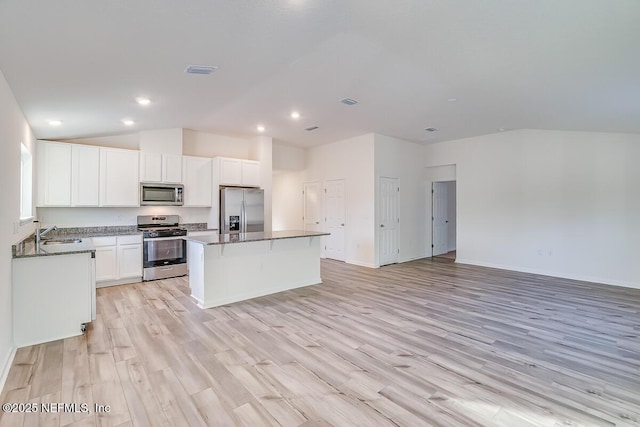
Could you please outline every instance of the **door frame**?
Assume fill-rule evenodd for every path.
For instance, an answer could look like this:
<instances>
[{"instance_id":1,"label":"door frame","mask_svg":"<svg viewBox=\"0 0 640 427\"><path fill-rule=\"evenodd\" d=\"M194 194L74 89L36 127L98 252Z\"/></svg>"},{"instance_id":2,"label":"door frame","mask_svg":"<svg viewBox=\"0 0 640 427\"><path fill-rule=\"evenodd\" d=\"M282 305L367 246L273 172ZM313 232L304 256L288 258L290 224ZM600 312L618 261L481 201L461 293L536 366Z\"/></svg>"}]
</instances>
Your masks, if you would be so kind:
<instances>
[{"instance_id":1,"label":"door frame","mask_svg":"<svg viewBox=\"0 0 640 427\"><path fill-rule=\"evenodd\" d=\"M435 241L435 229L434 225L435 209L435 205L434 201L435 197L435 184L440 183L446 183L453 182L457 184L457 179L444 179L442 180L435 180L431 182L431 236L431 248L430 246L431 257L437 257L443 254L434 255ZM451 197L450 192L447 191L447 206L449 203L449 197ZM457 217L457 199L455 204L456 210L453 214ZM450 218L451 214L447 209L447 217ZM445 254L449 252L448 248L451 244L447 244L447 251ZM457 248L457 231L456 233L456 250ZM457 190L456 192L456 200L457 198ZM457 219L456 221L456 229L457 227ZM448 228L447 231L448 234Z\"/></svg>"}]
</instances>

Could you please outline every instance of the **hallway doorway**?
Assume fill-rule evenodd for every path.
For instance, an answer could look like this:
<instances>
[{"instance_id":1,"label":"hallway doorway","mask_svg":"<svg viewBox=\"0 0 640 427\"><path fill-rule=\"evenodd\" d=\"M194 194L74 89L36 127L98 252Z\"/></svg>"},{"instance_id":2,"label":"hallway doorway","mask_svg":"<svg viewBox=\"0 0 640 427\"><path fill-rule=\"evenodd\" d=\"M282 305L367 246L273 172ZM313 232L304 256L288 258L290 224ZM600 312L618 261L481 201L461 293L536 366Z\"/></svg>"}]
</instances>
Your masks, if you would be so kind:
<instances>
[{"instance_id":1,"label":"hallway doorway","mask_svg":"<svg viewBox=\"0 0 640 427\"><path fill-rule=\"evenodd\" d=\"M456 260L456 214L457 210L456 201L456 181L438 181L432 183L432 256L445 259Z\"/></svg>"}]
</instances>

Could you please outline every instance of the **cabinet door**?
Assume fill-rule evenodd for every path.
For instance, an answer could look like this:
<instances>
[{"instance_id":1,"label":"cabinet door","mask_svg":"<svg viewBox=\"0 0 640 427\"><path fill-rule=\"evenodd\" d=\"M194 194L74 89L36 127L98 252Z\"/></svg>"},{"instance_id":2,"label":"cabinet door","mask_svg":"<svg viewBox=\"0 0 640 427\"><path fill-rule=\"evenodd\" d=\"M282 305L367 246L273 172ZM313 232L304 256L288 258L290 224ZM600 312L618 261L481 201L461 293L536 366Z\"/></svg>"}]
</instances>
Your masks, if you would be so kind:
<instances>
[{"instance_id":1,"label":"cabinet door","mask_svg":"<svg viewBox=\"0 0 640 427\"><path fill-rule=\"evenodd\" d=\"M118 245L119 278L129 278L142 277L142 244L129 244L125 245Z\"/></svg>"},{"instance_id":2,"label":"cabinet door","mask_svg":"<svg viewBox=\"0 0 640 427\"><path fill-rule=\"evenodd\" d=\"M260 187L260 164L258 161L242 160L242 186Z\"/></svg>"},{"instance_id":3,"label":"cabinet door","mask_svg":"<svg viewBox=\"0 0 640 427\"><path fill-rule=\"evenodd\" d=\"M183 156L183 171L185 191L184 196L184 206L202 206L204 207L211 206L212 196L212 170L211 159L195 157Z\"/></svg>"},{"instance_id":4,"label":"cabinet door","mask_svg":"<svg viewBox=\"0 0 640 427\"><path fill-rule=\"evenodd\" d=\"M73 144L72 148L71 164L72 162L71 181L72 188L71 197L71 206L99 206L99 147Z\"/></svg>"},{"instance_id":5,"label":"cabinet door","mask_svg":"<svg viewBox=\"0 0 640 427\"><path fill-rule=\"evenodd\" d=\"M183 178L182 175L182 155L162 155L163 160L162 177L164 183L182 183Z\"/></svg>"},{"instance_id":6,"label":"cabinet door","mask_svg":"<svg viewBox=\"0 0 640 427\"><path fill-rule=\"evenodd\" d=\"M242 185L242 162L240 159L220 158L220 185L235 185L239 186Z\"/></svg>"},{"instance_id":7,"label":"cabinet door","mask_svg":"<svg viewBox=\"0 0 640 427\"><path fill-rule=\"evenodd\" d=\"M100 282L112 280L116 280L118 278L117 251L116 246L103 246L101 247L96 247L95 271L96 277L96 282Z\"/></svg>"},{"instance_id":8,"label":"cabinet door","mask_svg":"<svg viewBox=\"0 0 640 427\"><path fill-rule=\"evenodd\" d=\"M156 153L152 153L140 152L140 182L161 182L163 178L162 175L163 158L162 154Z\"/></svg>"},{"instance_id":9,"label":"cabinet door","mask_svg":"<svg viewBox=\"0 0 640 427\"><path fill-rule=\"evenodd\" d=\"M139 179L138 172L139 166L138 151L107 148L100 148L100 206L139 206Z\"/></svg>"},{"instance_id":10,"label":"cabinet door","mask_svg":"<svg viewBox=\"0 0 640 427\"><path fill-rule=\"evenodd\" d=\"M38 158L38 206L71 206L71 144L39 141L37 154Z\"/></svg>"}]
</instances>

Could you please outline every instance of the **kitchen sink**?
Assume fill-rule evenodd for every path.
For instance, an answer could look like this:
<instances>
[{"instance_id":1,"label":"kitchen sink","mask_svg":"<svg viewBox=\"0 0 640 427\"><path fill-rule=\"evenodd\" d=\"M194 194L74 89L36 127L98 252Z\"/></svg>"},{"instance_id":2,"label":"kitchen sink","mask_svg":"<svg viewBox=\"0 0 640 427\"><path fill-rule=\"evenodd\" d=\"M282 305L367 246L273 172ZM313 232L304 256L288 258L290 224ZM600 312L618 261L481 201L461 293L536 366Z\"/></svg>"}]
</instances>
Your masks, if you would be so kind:
<instances>
[{"instance_id":1,"label":"kitchen sink","mask_svg":"<svg viewBox=\"0 0 640 427\"><path fill-rule=\"evenodd\" d=\"M68 244L81 243L83 239L77 238L73 239L63 239L47 240L42 242L43 245L57 245Z\"/></svg>"}]
</instances>

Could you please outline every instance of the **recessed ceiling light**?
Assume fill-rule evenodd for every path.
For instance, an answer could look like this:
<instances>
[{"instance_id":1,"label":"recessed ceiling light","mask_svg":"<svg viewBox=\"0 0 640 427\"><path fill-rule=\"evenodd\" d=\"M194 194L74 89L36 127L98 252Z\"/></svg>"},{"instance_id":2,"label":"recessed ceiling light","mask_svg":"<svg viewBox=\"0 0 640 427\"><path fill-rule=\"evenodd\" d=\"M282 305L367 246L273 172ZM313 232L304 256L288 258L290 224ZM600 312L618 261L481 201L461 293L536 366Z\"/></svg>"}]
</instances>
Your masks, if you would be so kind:
<instances>
[{"instance_id":1,"label":"recessed ceiling light","mask_svg":"<svg viewBox=\"0 0 640 427\"><path fill-rule=\"evenodd\" d=\"M151 101L147 98L139 97L137 99L136 97L136 102L141 105L149 105Z\"/></svg>"},{"instance_id":2,"label":"recessed ceiling light","mask_svg":"<svg viewBox=\"0 0 640 427\"><path fill-rule=\"evenodd\" d=\"M132 120L128 119L123 119L122 121L124 125L129 126L131 126L135 124L136 123Z\"/></svg>"},{"instance_id":3,"label":"recessed ceiling light","mask_svg":"<svg viewBox=\"0 0 640 427\"><path fill-rule=\"evenodd\" d=\"M218 69L218 66L195 65L194 65L189 65L185 70L186 73L195 74L207 75L211 74Z\"/></svg>"},{"instance_id":4,"label":"recessed ceiling light","mask_svg":"<svg viewBox=\"0 0 640 427\"><path fill-rule=\"evenodd\" d=\"M350 98L344 98L340 100L340 102L346 105L352 106L353 105L358 104L358 101L354 99Z\"/></svg>"},{"instance_id":5,"label":"recessed ceiling light","mask_svg":"<svg viewBox=\"0 0 640 427\"><path fill-rule=\"evenodd\" d=\"M307 131L313 131L319 128L318 126L312 126L304 129Z\"/></svg>"},{"instance_id":6,"label":"recessed ceiling light","mask_svg":"<svg viewBox=\"0 0 640 427\"><path fill-rule=\"evenodd\" d=\"M51 120L47 122L52 126L59 126L63 123L62 122L61 120Z\"/></svg>"},{"instance_id":7,"label":"recessed ceiling light","mask_svg":"<svg viewBox=\"0 0 640 427\"><path fill-rule=\"evenodd\" d=\"M426 131L430 132L434 132L438 130L439 129L432 127L428 127L430 128L425 128Z\"/></svg>"},{"instance_id":8,"label":"recessed ceiling light","mask_svg":"<svg viewBox=\"0 0 640 427\"><path fill-rule=\"evenodd\" d=\"M298 119L300 116L299 112L293 111L290 116L294 119Z\"/></svg>"},{"instance_id":9,"label":"recessed ceiling light","mask_svg":"<svg viewBox=\"0 0 640 427\"><path fill-rule=\"evenodd\" d=\"M505 131L505 128L498 128L498 131L502 132Z\"/></svg>"},{"instance_id":10,"label":"recessed ceiling light","mask_svg":"<svg viewBox=\"0 0 640 427\"><path fill-rule=\"evenodd\" d=\"M257 127L257 131L259 132L263 132L265 131L265 127L261 125L258 125Z\"/></svg>"},{"instance_id":11,"label":"recessed ceiling light","mask_svg":"<svg viewBox=\"0 0 640 427\"><path fill-rule=\"evenodd\" d=\"M449 97L448 102L456 102L457 100L457 98L450 98Z\"/></svg>"}]
</instances>

